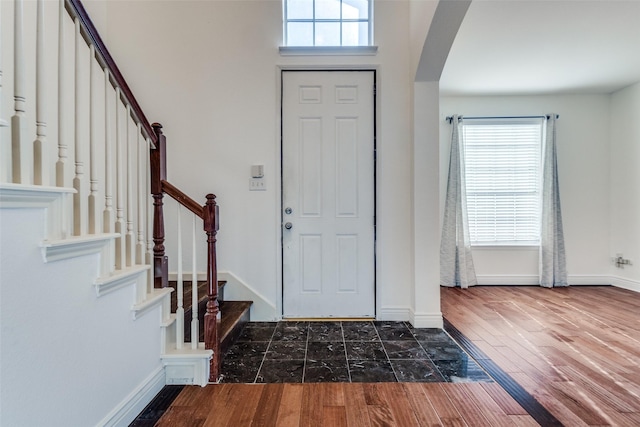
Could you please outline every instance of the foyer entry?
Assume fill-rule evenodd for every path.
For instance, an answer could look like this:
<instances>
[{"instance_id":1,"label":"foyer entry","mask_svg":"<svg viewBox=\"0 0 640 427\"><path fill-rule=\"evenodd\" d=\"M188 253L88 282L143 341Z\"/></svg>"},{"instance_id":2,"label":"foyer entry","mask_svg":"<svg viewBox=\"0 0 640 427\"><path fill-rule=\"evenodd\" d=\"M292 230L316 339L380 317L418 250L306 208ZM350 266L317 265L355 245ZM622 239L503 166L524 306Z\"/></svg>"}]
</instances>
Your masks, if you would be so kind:
<instances>
[{"instance_id":1,"label":"foyer entry","mask_svg":"<svg viewBox=\"0 0 640 427\"><path fill-rule=\"evenodd\" d=\"M443 329L416 329L406 322L376 321L281 321L277 322L249 322L233 345L225 355L222 371L222 383L283 383L344 382L478 382L491 383L491 379Z\"/></svg>"},{"instance_id":2,"label":"foyer entry","mask_svg":"<svg viewBox=\"0 0 640 427\"><path fill-rule=\"evenodd\" d=\"M282 232L283 278L283 317L288 318L346 318L375 316L375 186L374 182L375 154L374 115L375 71L282 71Z\"/></svg>"}]
</instances>

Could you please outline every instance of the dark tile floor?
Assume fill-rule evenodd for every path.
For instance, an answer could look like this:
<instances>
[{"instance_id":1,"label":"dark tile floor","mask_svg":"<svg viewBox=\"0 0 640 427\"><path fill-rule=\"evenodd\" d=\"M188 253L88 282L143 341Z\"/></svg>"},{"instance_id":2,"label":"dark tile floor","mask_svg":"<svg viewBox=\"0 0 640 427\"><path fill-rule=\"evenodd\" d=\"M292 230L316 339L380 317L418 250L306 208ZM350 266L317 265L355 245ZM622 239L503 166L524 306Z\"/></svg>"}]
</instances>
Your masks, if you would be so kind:
<instances>
[{"instance_id":1,"label":"dark tile floor","mask_svg":"<svg viewBox=\"0 0 640 427\"><path fill-rule=\"evenodd\" d=\"M442 329L415 329L405 322L387 322L379 321L357 322L287 322L251 322L244 329L235 345L230 348L224 358L222 369L222 382L249 383L312 382L492 382L491 378Z\"/></svg>"}]
</instances>

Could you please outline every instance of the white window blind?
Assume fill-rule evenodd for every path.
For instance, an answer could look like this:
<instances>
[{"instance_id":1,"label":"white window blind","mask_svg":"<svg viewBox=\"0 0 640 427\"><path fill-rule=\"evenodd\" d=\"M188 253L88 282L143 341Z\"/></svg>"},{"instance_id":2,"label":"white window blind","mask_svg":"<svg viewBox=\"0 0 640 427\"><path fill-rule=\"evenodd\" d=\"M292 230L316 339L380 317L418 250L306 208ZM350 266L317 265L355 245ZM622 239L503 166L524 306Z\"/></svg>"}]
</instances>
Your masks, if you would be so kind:
<instances>
[{"instance_id":1,"label":"white window blind","mask_svg":"<svg viewBox=\"0 0 640 427\"><path fill-rule=\"evenodd\" d=\"M517 119L464 119L462 123L465 162L467 205L471 245L537 245L540 241L540 172L543 118L519 118Z\"/></svg>"}]
</instances>

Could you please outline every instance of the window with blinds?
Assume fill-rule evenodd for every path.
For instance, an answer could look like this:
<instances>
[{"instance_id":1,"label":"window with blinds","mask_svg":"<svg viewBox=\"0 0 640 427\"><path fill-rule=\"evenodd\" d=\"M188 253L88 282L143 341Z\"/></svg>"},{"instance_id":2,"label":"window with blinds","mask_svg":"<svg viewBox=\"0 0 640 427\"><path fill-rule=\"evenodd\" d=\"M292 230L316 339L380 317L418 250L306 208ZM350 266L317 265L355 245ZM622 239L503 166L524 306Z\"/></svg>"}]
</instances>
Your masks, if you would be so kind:
<instances>
[{"instance_id":1,"label":"window with blinds","mask_svg":"<svg viewBox=\"0 0 640 427\"><path fill-rule=\"evenodd\" d=\"M463 119L462 126L464 146L468 219L471 245L538 245L540 241L540 184L543 119L539 118L515 119Z\"/></svg>"}]
</instances>

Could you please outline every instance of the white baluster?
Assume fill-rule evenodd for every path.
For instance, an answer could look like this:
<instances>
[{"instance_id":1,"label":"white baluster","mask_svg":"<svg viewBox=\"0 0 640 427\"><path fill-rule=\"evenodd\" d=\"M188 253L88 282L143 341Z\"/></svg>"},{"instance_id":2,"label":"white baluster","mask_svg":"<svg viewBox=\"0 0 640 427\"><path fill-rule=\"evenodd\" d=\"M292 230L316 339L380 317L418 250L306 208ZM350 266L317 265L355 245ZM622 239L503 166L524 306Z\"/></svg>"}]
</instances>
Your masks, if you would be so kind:
<instances>
[{"instance_id":1,"label":"white baluster","mask_svg":"<svg viewBox=\"0 0 640 427\"><path fill-rule=\"evenodd\" d=\"M176 324L176 344L178 349L183 348L184 340L184 306L183 298L184 294L183 275L183 259L181 221L180 210L181 212L181 205L177 202L177 222L178 258L177 287L176 291L177 295Z\"/></svg>"},{"instance_id":2,"label":"white baluster","mask_svg":"<svg viewBox=\"0 0 640 427\"><path fill-rule=\"evenodd\" d=\"M82 131L84 123L83 121L84 115L81 106L83 90L82 83L83 83L81 53L81 47L84 42L80 30L80 23L78 17L75 20L75 83L74 122L75 122L74 143L75 176L73 180L73 187L76 191L73 197L73 225L74 235L78 236L86 234L86 201L84 193L84 168Z\"/></svg>"},{"instance_id":3,"label":"white baluster","mask_svg":"<svg viewBox=\"0 0 640 427\"><path fill-rule=\"evenodd\" d=\"M12 178L14 183L31 184L31 176L29 168L32 163L27 159L26 124L26 113L25 76L24 59L23 36L23 0L14 0L14 114L11 119L12 139Z\"/></svg>"},{"instance_id":4,"label":"white baluster","mask_svg":"<svg viewBox=\"0 0 640 427\"><path fill-rule=\"evenodd\" d=\"M120 88L116 88L116 102L115 106L116 110L116 154L115 158L116 170L116 214L115 233L120 234L116 239L116 269L123 269L126 265L125 233L124 212L124 182L123 178L126 173L123 163L122 142L121 132L120 103Z\"/></svg>"},{"instance_id":5,"label":"white baluster","mask_svg":"<svg viewBox=\"0 0 640 427\"><path fill-rule=\"evenodd\" d=\"M0 138L0 142L2 142L0 149L0 182L11 182L11 175L10 177L11 165L10 146L4 147L4 138ZM9 126L4 117L2 105L2 79L3 75L2 62L2 43L0 43L0 132L4 132L1 128ZM2 22L1 13L2 7L0 7L0 34L2 34Z\"/></svg>"},{"instance_id":6,"label":"white baluster","mask_svg":"<svg viewBox=\"0 0 640 427\"><path fill-rule=\"evenodd\" d=\"M93 44L89 45L90 51L89 106L89 167L90 183L88 203L89 227L89 233L94 234L98 233L100 229L99 225L98 186L97 147L97 140L96 131L97 125L96 110L95 106L96 100L95 92L93 82L94 69L97 64L95 57L95 48Z\"/></svg>"},{"instance_id":7,"label":"white baluster","mask_svg":"<svg viewBox=\"0 0 640 427\"><path fill-rule=\"evenodd\" d=\"M144 234L145 230L146 208L147 191L146 186L146 175L145 177L146 167L145 157L146 151L146 140L141 141L141 124L138 122L136 147L138 156L137 168L138 176L137 212L138 216L137 223L137 233L138 231L136 250L136 264L144 264L145 242L145 238Z\"/></svg>"},{"instance_id":8,"label":"white baluster","mask_svg":"<svg viewBox=\"0 0 640 427\"><path fill-rule=\"evenodd\" d=\"M104 109L105 107L105 150L104 154L105 162L105 169L104 173L105 185L105 203L103 213L103 233L113 233L113 184L112 169L113 165L112 160L111 120L110 115L109 101L110 83L109 71L105 68L104 94L105 104Z\"/></svg>"},{"instance_id":9,"label":"white baluster","mask_svg":"<svg viewBox=\"0 0 640 427\"><path fill-rule=\"evenodd\" d=\"M133 226L134 213L133 215L134 204L135 176L133 169L133 152L132 147L130 126L132 122L130 107L128 104L126 110L127 114L126 135L126 145L124 153L126 157L126 237L125 241L126 249L126 266L132 266L135 262L135 238Z\"/></svg>"},{"instance_id":10,"label":"white baluster","mask_svg":"<svg viewBox=\"0 0 640 427\"><path fill-rule=\"evenodd\" d=\"M46 97L45 60L45 48L44 44L45 36L44 11L44 4L43 0L37 0L36 42L36 138L33 144L34 178L34 184L39 185L49 185L48 166L48 161L46 141Z\"/></svg>"},{"instance_id":11,"label":"white baluster","mask_svg":"<svg viewBox=\"0 0 640 427\"><path fill-rule=\"evenodd\" d=\"M60 0L59 17L58 52L58 104L57 108L58 116L58 159L56 163L56 186L61 187L65 187L65 167L68 156L67 151L67 145L65 127L65 103L66 85L64 76L66 72L65 46L64 27L66 13L64 4L65 0Z\"/></svg>"},{"instance_id":12,"label":"white baluster","mask_svg":"<svg viewBox=\"0 0 640 427\"><path fill-rule=\"evenodd\" d=\"M192 311L191 334L191 341L192 349L197 349L199 341L198 304L198 286L196 260L196 246L197 242L196 235L197 226L196 228L197 217L194 213L193 218L192 243Z\"/></svg>"},{"instance_id":13,"label":"white baluster","mask_svg":"<svg viewBox=\"0 0 640 427\"><path fill-rule=\"evenodd\" d=\"M153 262L153 248L154 244L152 239L153 233L153 220L152 216L153 214L152 197L150 197L150 183L151 179L150 174L150 155L151 141L147 139L145 158L146 194L145 213L147 236L147 244L145 258L145 264L151 266ZM148 275L148 290L150 292L154 285L153 268L150 268Z\"/></svg>"}]
</instances>

